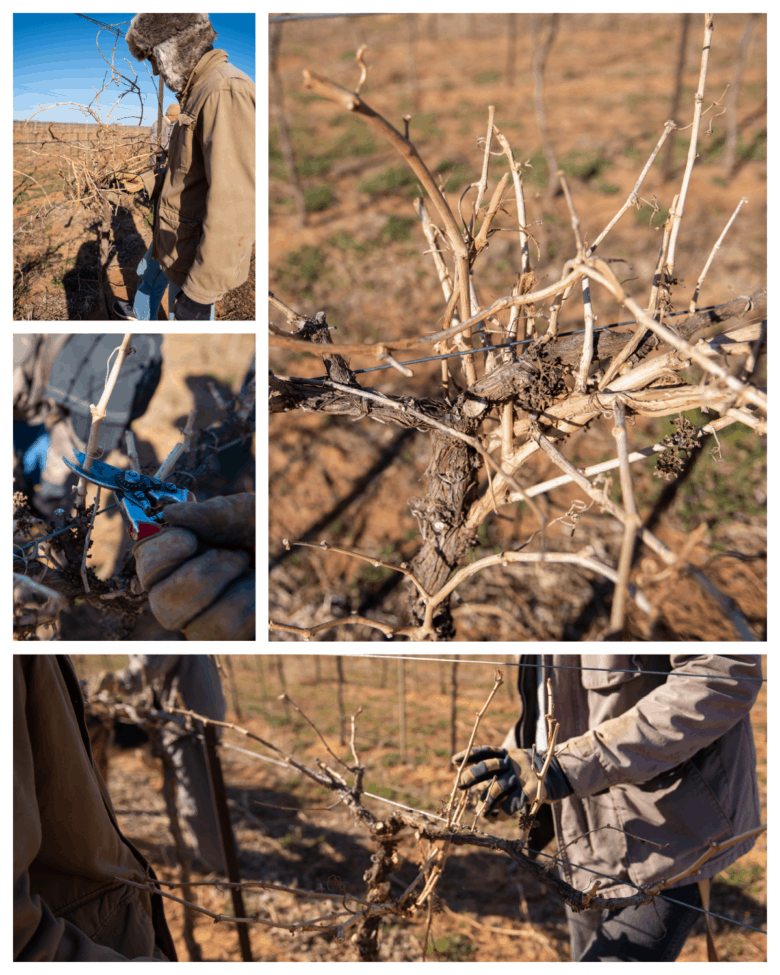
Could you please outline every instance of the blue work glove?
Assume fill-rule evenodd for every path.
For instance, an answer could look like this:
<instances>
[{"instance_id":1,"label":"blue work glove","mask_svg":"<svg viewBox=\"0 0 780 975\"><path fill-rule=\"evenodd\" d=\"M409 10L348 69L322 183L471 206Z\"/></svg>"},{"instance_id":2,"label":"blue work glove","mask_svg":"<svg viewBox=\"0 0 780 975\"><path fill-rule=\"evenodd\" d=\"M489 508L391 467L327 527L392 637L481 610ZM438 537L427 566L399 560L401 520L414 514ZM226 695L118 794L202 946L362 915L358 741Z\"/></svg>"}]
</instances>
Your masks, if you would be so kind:
<instances>
[{"instance_id":1,"label":"blue work glove","mask_svg":"<svg viewBox=\"0 0 780 975\"><path fill-rule=\"evenodd\" d=\"M476 785L489 784L480 794L481 801L488 801L483 814L496 819L508 818L522 812L526 804L536 798L539 779L537 774L543 768L545 756L537 754L532 758L533 749L508 749L486 746L472 747L459 784L459 789L468 789ZM557 759L552 758L546 774L542 792L543 802L555 802L574 793ZM465 750L453 756L452 762L459 766L466 754Z\"/></svg>"},{"instance_id":2,"label":"blue work glove","mask_svg":"<svg viewBox=\"0 0 780 975\"><path fill-rule=\"evenodd\" d=\"M211 317L211 305L198 303L188 297L183 290L178 295L174 308L174 320L178 321L182 320L187 321L208 321Z\"/></svg>"}]
</instances>

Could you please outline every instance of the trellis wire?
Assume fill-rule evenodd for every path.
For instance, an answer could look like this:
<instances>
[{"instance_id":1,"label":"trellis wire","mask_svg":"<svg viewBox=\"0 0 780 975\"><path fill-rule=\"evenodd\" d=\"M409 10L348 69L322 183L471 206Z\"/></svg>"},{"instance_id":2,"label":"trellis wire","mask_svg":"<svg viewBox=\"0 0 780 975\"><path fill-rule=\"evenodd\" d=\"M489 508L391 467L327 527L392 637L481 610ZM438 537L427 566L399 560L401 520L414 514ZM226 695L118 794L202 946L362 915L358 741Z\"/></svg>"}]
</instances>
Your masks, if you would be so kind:
<instances>
[{"instance_id":1,"label":"trellis wire","mask_svg":"<svg viewBox=\"0 0 780 975\"><path fill-rule=\"evenodd\" d=\"M494 666L537 667L536 663L525 663L509 661L501 661L435 657L404 656L396 654L369 654L358 653L350 655L357 657L388 659L398 659L440 662L490 664ZM617 668L604 668L545 664L544 666L550 669L559 669L585 671L596 671L612 673L649 674L667 676L681 676L711 679L713 675L673 671L636 670ZM767 682L767 678L735 677L729 677L728 679L763 683Z\"/></svg>"},{"instance_id":2,"label":"trellis wire","mask_svg":"<svg viewBox=\"0 0 780 975\"><path fill-rule=\"evenodd\" d=\"M380 11L374 11L376 12L360 13L319 14L295 15L282 15L274 17L269 17L269 23L280 23L312 19L332 19L344 17L353 17L376 16L381 15L386 12Z\"/></svg>"},{"instance_id":3,"label":"trellis wire","mask_svg":"<svg viewBox=\"0 0 780 975\"><path fill-rule=\"evenodd\" d=\"M77 145L84 142L84 139L77 139L73 140L61 139L53 140L47 139L45 140L37 140L29 142L14 142L12 146L33 145L45 145L50 144L54 145L58 143ZM139 133L134 137L128 137L112 142L111 147L142 141L142 137L145 133ZM109 146L87 142L82 148L97 149L104 152ZM65 123L53 122L49 124L60 124L66 126L73 124L92 124L90 123ZM151 128L148 126L137 126L140 128Z\"/></svg>"},{"instance_id":4,"label":"trellis wire","mask_svg":"<svg viewBox=\"0 0 780 975\"><path fill-rule=\"evenodd\" d=\"M399 365L406 366L466 355L472 355L535 343L536 339L526 339L507 343L451 352L443 354L411 360L399 360ZM594 333L620 327L636 324L635 319L603 326L595 327ZM396 367L391 363L352 371L355 375L367 373ZM558 338L562 338L585 333L586 329L582 329L559 334ZM689 311L669 313L666 318L690 315ZM321 381L328 380L328 376L306 378L306 381ZM710 310L718 306L707 306L697 310L701 312ZM314 354L322 355L322 351Z\"/></svg>"},{"instance_id":5,"label":"trellis wire","mask_svg":"<svg viewBox=\"0 0 780 975\"><path fill-rule=\"evenodd\" d=\"M411 656L392 654L355 654L354 656L369 659L400 659L424 662L442 662L488 664L493 666L536 667L537 663L520 663L522 662ZM553 669L675 676L708 677L712 675L669 671L639 670L561 665L546 665ZM684 904L663 893L657 895L668 902L688 907L701 914L766 935L767 931L745 922L692 905ZM537 855L559 864L566 865L633 888L642 893L642 888L628 880L611 876L580 864L576 864L557 856L537 851ZM284 769L291 769L290 764L226 742L218 742L219 747L229 749ZM437 820L446 821L436 814L387 799L381 796L364 791L363 795L374 800ZM730 678L735 680L766 682L764 678ZM191 737L201 741L203 736L193 729L188 732ZM475 828L473 832L485 837L492 835ZM177 724L181 730L180 722L173 716L166 719Z\"/></svg>"},{"instance_id":6,"label":"trellis wire","mask_svg":"<svg viewBox=\"0 0 780 975\"><path fill-rule=\"evenodd\" d=\"M22 552L38 543L45 541L56 536L73 527L78 522L74 520L67 525L59 529L48 535L34 539L23 546L13 546ZM207 446L213 453L218 453L229 448L246 439L250 435L249 434L237 438L218 448ZM102 509L96 513L95 517L111 510L118 506L118 501ZM172 472L172 475L185 476L195 479L195 475L189 473L189 472L181 470Z\"/></svg>"},{"instance_id":7,"label":"trellis wire","mask_svg":"<svg viewBox=\"0 0 780 975\"><path fill-rule=\"evenodd\" d=\"M119 37L124 38L125 34L116 27L97 20L84 14L76 13L75 15L91 22L113 33Z\"/></svg>"},{"instance_id":8,"label":"trellis wire","mask_svg":"<svg viewBox=\"0 0 780 975\"><path fill-rule=\"evenodd\" d=\"M599 871L584 866L580 864L575 864L562 858L536 851L539 856L552 860L556 863L570 866L601 877L625 884L641 892L643 888L627 880L619 880ZM286 769L291 768L288 764L253 751L225 742L218 742L218 747L233 750L246 755ZM444 822L447 820L435 814L387 799L381 796L364 791L363 795L386 804ZM741 921L700 908L686 904L683 906L690 907L697 912L767 935L767 931ZM676 904L681 903L659 892L658 897ZM475 828L471 831L486 837L491 835ZM191 732L192 737L202 740L202 735Z\"/></svg>"},{"instance_id":9,"label":"trellis wire","mask_svg":"<svg viewBox=\"0 0 780 975\"><path fill-rule=\"evenodd\" d=\"M18 550L23 552L37 544L59 535L73 527L76 523L75 519L67 525L43 537L34 539L23 546L13 546ZM102 509L96 513L95 517L117 507L118 501Z\"/></svg>"},{"instance_id":10,"label":"trellis wire","mask_svg":"<svg viewBox=\"0 0 780 975\"><path fill-rule=\"evenodd\" d=\"M604 878L630 886L641 892L641 887L629 881L611 877L606 874L579 864L575 864L562 858L536 851L539 856L552 860L557 864L567 865ZM432 813L402 804L368 792L364 790L363 795L387 804L434 819L446 822L444 818ZM287 769L292 768L288 764L238 746L223 742L218 742L218 747L237 751L241 753ZM714 917L732 924L750 929L766 935L767 931L741 921L691 905L683 905L703 914ZM676 904L680 903L659 892L658 897ZM491 835L475 828L471 831L486 837Z\"/></svg>"}]
</instances>

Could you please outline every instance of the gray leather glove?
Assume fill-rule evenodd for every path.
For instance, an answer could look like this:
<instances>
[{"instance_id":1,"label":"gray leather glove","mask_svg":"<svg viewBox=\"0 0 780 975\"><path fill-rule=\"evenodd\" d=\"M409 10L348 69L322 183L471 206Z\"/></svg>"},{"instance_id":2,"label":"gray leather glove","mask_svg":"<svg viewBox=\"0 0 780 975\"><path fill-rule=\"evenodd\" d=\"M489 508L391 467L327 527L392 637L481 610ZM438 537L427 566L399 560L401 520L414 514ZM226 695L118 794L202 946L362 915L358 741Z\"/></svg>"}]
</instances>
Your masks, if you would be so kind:
<instances>
[{"instance_id":1,"label":"gray leather glove","mask_svg":"<svg viewBox=\"0 0 780 975\"><path fill-rule=\"evenodd\" d=\"M533 749L505 749L487 746L472 747L459 784L459 789L468 789L475 785L487 783L488 787L480 793L481 801L488 800L483 814L496 819L509 818L523 811L525 805L536 797L539 779L537 774L543 768L545 756L537 754L532 760ZM542 792L543 802L555 802L574 793L557 759L553 758L546 774ZM466 753L465 749L452 757L452 762L459 766Z\"/></svg>"},{"instance_id":2,"label":"gray leather glove","mask_svg":"<svg viewBox=\"0 0 780 975\"><path fill-rule=\"evenodd\" d=\"M167 629L182 630L189 640L253 640L255 633L255 574L253 564L253 553L255 538L255 494L240 494L215 498L202 503L174 503L165 507L165 520L170 527L135 544L133 549L138 577L144 589L149 592L150 607L156 619Z\"/></svg>"}]
</instances>

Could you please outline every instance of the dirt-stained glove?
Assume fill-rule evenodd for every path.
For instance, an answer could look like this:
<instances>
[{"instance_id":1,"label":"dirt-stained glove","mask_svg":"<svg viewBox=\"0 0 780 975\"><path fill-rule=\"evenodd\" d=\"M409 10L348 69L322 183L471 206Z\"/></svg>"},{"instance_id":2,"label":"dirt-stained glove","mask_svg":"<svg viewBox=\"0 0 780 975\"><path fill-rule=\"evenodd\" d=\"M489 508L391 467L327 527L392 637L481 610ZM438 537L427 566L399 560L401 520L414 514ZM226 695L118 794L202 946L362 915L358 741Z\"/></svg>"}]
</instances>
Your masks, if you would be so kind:
<instances>
[{"instance_id":1,"label":"dirt-stained glove","mask_svg":"<svg viewBox=\"0 0 780 975\"><path fill-rule=\"evenodd\" d=\"M174 320L179 321L206 321L210 320L211 314L211 305L198 303L188 297L183 290L179 294L174 306Z\"/></svg>"},{"instance_id":2,"label":"dirt-stained glove","mask_svg":"<svg viewBox=\"0 0 780 975\"><path fill-rule=\"evenodd\" d=\"M214 498L202 503L183 502L166 505L164 515L169 528L136 543L133 549L138 577L144 589L149 592L150 607L156 619L167 629L182 630L188 640L252 640L255 633L255 574L253 564L253 551L255 539L255 494L239 494Z\"/></svg>"},{"instance_id":3,"label":"dirt-stained glove","mask_svg":"<svg viewBox=\"0 0 780 975\"><path fill-rule=\"evenodd\" d=\"M487 801L483 814L498 819L504 819L522 812L525 805L536 797L539 780L538 775L544 764L545 756L539 754L533 755L533 749L505 749L487 746L472 747L459 785L459 789L468 789L475 785L489 783L489 787L480 793L481 801ZM542 799L546 802L555 802L573 794L573 790L557 760L553 757L547 770L542 791ZM453 756L452 762L459 766L466 754L465 750Z\"/></svg>"},{"instance_id":4,"label":"dirt-stained glove","mask_svg":"<svg viewBox=\"0 0 780 975\"><path fill-rule=\"evenodd\" d=\"M114 177L119 188L123 189L132 193L138 192L144 189L145 185L143 180L139 175L129 172L116 172Z\"/></svg>"}]
</instances>

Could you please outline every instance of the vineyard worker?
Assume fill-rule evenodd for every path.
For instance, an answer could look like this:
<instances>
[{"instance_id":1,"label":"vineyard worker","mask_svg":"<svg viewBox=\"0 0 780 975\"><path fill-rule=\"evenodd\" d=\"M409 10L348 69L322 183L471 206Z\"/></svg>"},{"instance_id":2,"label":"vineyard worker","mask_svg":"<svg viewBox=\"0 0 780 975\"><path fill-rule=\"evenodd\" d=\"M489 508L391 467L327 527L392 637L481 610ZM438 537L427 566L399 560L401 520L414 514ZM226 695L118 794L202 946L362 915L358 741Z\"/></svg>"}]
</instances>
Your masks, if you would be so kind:
<instances>
[{"instance_id":1,"label":"vineyard worker","mask_svg":"<svg viewBox=\"0 0 780 975\"><path fill-rule=\"evenodd\" d=\"M219 721L224 721L226 709L218 668L212 656L198 654L178 655L130 655L127 667L113 672L103 672L94 682L95 692L108 691L113 695L120 693L125 701L148 688L153 691L161 707L166 710L172 706L179 706ZM175 771L177 807L189 841L203 868L224 876L226 872L218 823L216 818L204 750L200 742L170 722L162 727L161 744L171 757ZM222 729L216 729L217 737Z\"/></svg>"},{"instance_id":2,"label":"vineyard worker","mask_svg":"<svg viewBox=\"0 0 780 975\"><path fill-rule=\"evenodd\" d=\"M165 629L182 631L188 640L254 641L256 590L254 556L255 534L255 494L242 493L234 495L216 497L200 503L188 502L169 504L163 509L167 528L134 544L137 575L142 586L149 594L149 606L156 619Z\"/></svg>"},{"instance_id":3,"label":"vineyard worker","mask_svg":"<svg viewBox=\"0 0 780 975\"><path fill-rule=\"evenodd\" d=\"M153 123L150 136L150 146L152 153L149 164L156 169L163 169L167 161L168 150L173 129L180 113L180 106L176 103L171 103L162 117L160 129L161 134L158 136L158 119ZM161 159L161 166L156 162Z\"/></svg>"},{"instance_id":4,"label":"vineyard worker","mask_svg":"<svg viewBox=\"0 0 780 975\"><path fill-rule=\"evenodd\" d=\"M621 897L637 894L637 886L655 884L689 868L713 844L760 826L755 752L749 714L761 686L761 659L757 656L687 655L570 656L521 656L518 677L520 716L501 747L473 749L460 788L479 786L488 799L487 813L500 819L519 814L536 794L536 775L547 748L547 678L551 681L554 716L560 723L555 753L545 778L546 802L537 815L538 826L530 835L530 848L540 851L554 832L564 861L558 867L561 878L578 890L589 890L597 879L601 884L598 896ZM675 961L702 907L699 880L705 883L748 852L756 842L754 837L727 849L705 862L699 871L663 892L677 903L658 897L642 907L575 913L566 905L573 961Z\"/></svg>"},{"instance_id":5,"label":"vineyard worker","mask_svg":"<svg viewBox=\"0 0 780 975\"><path fill-rule=\"evenodd\" d=\"M143 180L155 207L152 244L137 270L141 279L132 307L122 301L113 303L114 314L123 319L156 320L165 287L169 287L168 307L170 320L198 321L214 319L214 304L227 292L242 285L248 276L255 231L255 85L248 76L230 64L226 52L212 47L216 34L207 14L140 14L135 15L126 36L131 55L140 61L149 59L154 75L161 75L166 86L176 94L181 110L171 138L167 168L155 179L151 172Z\"/></svg>"},{"instance_id":6,"label":"vineyard worker","mask_svg":"<svg viewBox=\"0 0 780 975\"><path fill-rule=\"evenodd\" d=\"M120 831L107 789L92 758L83 700L76 675L68 655L14 655L13 662L14 729L13 792L13 961L177 961L176 950L166 922L161 896L123 884L122 878L141 884L157 878L147 860Z\"/></svg>"}]
</instances>

